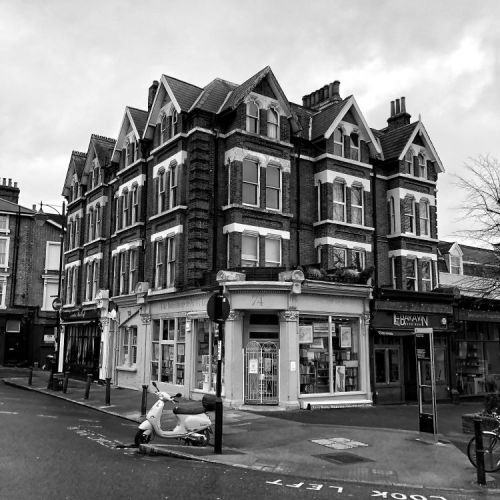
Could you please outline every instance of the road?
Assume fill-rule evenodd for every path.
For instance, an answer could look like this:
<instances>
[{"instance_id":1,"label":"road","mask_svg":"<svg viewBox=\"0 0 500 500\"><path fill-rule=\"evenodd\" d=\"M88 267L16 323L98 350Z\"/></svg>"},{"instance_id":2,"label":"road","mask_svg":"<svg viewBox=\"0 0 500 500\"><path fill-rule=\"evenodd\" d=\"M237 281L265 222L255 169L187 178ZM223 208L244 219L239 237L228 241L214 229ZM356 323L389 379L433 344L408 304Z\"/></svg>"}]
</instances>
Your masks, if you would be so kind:
<instances>
[{"instance_id":1,"label":"road","mask_svg":"<svg viewBox=\"0 0 500 500\"><path fill-rule=\"evenodd\" d=\"M289 477L258 471L165 457L152 457L139 454L136 449L125 446L132 443L136 428L134 423L62 400L0 384L0 442L2 446L0 457L0 500L38 500L129 499L246 499L333 499L352 498L356 499L381 498L407 500L472 500L475 496L434 490L397 487L386 488L338 481L320 483L299 477Z\"/></svg>"}]
</instances>

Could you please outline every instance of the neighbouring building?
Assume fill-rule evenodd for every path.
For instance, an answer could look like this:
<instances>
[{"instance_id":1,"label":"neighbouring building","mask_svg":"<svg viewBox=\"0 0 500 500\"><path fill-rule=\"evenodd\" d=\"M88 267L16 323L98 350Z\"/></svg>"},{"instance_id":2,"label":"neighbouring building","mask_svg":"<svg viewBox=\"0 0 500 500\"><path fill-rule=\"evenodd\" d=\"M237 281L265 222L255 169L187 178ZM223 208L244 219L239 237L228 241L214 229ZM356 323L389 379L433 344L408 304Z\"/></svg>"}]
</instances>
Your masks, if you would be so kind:
<instances>
[{"instance_id":1,"label":"neighbouring building","mask_svg":"<svg viewBox=\"0 0 500 500\"><path fill-rule=\"evenodd\" d=\"M454 289L456 297L455 306L455 316L456 330L450 352L451 387L457 389L460 395L465 397L500 391L500 266L497 250L474 247L456 242L439 242L440 257L439 261L440 281L442 286Z\"/></svg>"},{"instance_id":2,"label":"neighbouring building","mask_svg":"<svg viewBox=\"0 0 500 500\"><path fill-rule=\"evenodd\" d=\"M54 345L57 335L57 315L52 306L52 302L58 295L61 236L63 228L61 216L37 213L35 205L32 210L19 205L20 188L10 179L3 178L0 184L0 365L32 366L36 363L42 367L46 362L46 356L54 353Z\"/></svg>"},{"instance_id":3,"label":"neighbouring building","mask_svg":"<svg viewBox=\"0 0 500 500\"><path fill-rule=\"evenodd\" d=\"M139 389L155 380L163 389L195 399L215 390L218 330L207 316L207 299L222 285L232 307L225 325L223 393L225 404L234 406L267 404L291 407L370 405L376 395L379 402L400 402L415 398L413 327L422 324L435 327L439 345L449 343L453 313L451 294L438 292L436 201L436 181L443 167L421 120L411 123L403 98L393 101L386 129L371 129L353 95L342 99L337 81L305 96L301 105L289 101L269 66L239 85L217 78L203 88L165 75L149 87L147 110L126 107L116 140L92 135L87 153L73 152L62 192L68 203L68 226L65 265L64 336L60 345L66 366L73 372L111 379L115 385Z\"/></svg>"}]
</instances>

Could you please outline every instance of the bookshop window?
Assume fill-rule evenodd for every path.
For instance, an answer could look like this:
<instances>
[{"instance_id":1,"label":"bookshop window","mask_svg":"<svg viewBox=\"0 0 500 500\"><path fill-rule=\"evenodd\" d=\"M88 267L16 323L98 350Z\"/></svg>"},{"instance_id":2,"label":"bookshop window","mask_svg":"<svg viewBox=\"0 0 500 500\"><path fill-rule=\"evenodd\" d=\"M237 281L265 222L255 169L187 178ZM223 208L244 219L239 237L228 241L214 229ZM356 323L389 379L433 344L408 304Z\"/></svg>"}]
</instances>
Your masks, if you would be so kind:
<instances>
[{"instance_id":1,"label":"bookshop window","mask_svg":"<svg viewBox=\"0 0 500 500\"><path fill-rule=\"evenodd\" d=\"M356 391L360 390L359 383L359 352L358 329L354 321L337 320L332 317L325 316L312 318L301 318L299 326L300 388L300 394L339 393Z\"/></svg>"},{"instance_id":2,"label":"bookshop window","mask_svg":"<svg viewBox=\"0 0 500 500\"><path fill-rule=\"evenodd\" d=\"M152 345L151 378L156 381L178 385L184 385L185 371L185 318L167 318L169 319L153 320Z\"/></svg>"},{"instance_id":3,"label":"bookshop window","mask_svg":"<svg viewBox=\"0 0 500 500\"><path fill-rule=\"evenodd\" d=\"M216 388L217 370L217 340L215 334L214 328L212 327L213 323L207 319L200 319L195 321L194 327L197 333L196 342L196 388L205 392L215 392Z\"/></svg>"}]
</instances>

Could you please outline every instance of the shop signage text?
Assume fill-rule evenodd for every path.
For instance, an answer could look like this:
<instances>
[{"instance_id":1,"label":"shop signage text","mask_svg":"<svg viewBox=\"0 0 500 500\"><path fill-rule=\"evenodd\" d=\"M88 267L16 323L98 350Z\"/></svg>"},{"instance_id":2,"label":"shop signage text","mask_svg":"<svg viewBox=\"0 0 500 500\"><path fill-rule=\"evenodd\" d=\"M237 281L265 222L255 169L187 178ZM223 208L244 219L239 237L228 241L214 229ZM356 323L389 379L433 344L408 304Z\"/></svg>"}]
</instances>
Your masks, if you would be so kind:
<instances>
[{"instance_id":1,"label":"shop signage text","mask_svg":"<svg viewBox=\"0 0 500 500\"><path fill-rule=\"evenodd\" d=\"M427 315L418 314L414 314L394 313L393 318L393 322L394 326L411 327L429 327L429 319Z\"/></svg>"}]
</instances>

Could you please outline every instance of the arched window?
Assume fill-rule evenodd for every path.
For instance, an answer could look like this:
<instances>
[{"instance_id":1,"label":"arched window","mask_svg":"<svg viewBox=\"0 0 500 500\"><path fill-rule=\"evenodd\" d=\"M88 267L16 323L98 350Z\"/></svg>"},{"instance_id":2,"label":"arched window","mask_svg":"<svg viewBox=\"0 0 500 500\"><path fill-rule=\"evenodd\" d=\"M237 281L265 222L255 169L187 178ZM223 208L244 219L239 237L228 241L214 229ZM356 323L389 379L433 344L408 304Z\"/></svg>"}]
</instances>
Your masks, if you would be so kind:
<instances>
[{"instance_id":1,"label":"arched window","mask_svg":"<svg viewBox=\"0 0 500 500\"><path fill-rule=\"evenodd\" d=\"M172 137L178 133L178 114L176 110L174 109L173 109L171 117L171 122L172 124L170 137Z\"/></svg>"},{"instance_id":2,"label":"arched window","mask_svg":"<svg viewBox=\"0 0 500 500\"><path fill-rule=\"evenodd\" d=\"M396 231L396 221L395 204L395 200L393 196L391 196L389 200L389 210L390 226L389 230L390 234L394 234Z\"/></svg>"},{"instance_id":3,"label":"arched window","mask_svg":"<svg viewBox=\"0 0 500 500\"><path fill-rule=\"evenodd\" d=\"M333 184L333 220L342 222L346 222L346 187L345 182L341 179L336 179Z\"/></svg>"},{"instance_id":4,"label":"arched window","mask_svg":"<svg viewBox=\"0 0 500 500\"><path fill-rule=\"evenodd\" d=\"M131 195L131 200L132 208L131 206L132 214L132 221L131 219L132 224L135 224L139 219L139 205L138 192L138 188L137 184L136 184L132 186Z\"/></svg>"},{"instance_id":5,"label":"arched window","mask_svg":"<svg viewBox=\"0 0 500 500\"><path fill-rule=\"evenodd\" d=\"M335 155L343 157L344 155L344 142L343 133L342 129L338 128L334 131L333 137L334 141L334 153Z\"/></svg>"},{"instance_id":6,"label":"arched window","mask_svg":"<svg viewBox=\"0 0 500 500\"><path fill-rule=\"evenodd\" d=\"M422 199L419 204L419 210L420 232L420 236L430 236L430 222L429 207L429 203L427 199Z\"/></svg>"},{"instance_id":7,"label":"arched window","mask_svg":"<svg viewBox=\"0 0 500 500\"><path fill-rule=\"evenodd\" d=\"M174 163L170 168L169 191L169 208L173 208L178 205L178 199L177 201L178 193L178 169L177 164Z\"/></svg>"},{"instance_id":8,"label":"arched window","mask_svg":"<svg viewBox=\"0 0 500 500\"><path fill-rule=\"evenodd\" d=\"M160 120L160 143L162 144L168 140L168 118L165 113L162 113Z\"/></svg>"},{"instance_id":9,"label":"arched window","mask_svg":"<svg viewBox=\"0 0 500 500\"><path fill-rule=\"evenodd\" d=\"M255 133L259 133L259 108L256 102L252 101L249 101L246 106L246 128L247 132Z\"/></svg>"},{"instance_id":10,"label":"arched window","mask_svg":"<svg viewBox=\"0 0 500 500\"><path fill-rule=\"evenodd\" d=\"M271 108L268 110L267 117L267 133L268 137L275 139L279 139L278 130L279 130L278 125L278 115L277 111Z\"/></svg>"},{"instance_id":11,"label":"arched window","mask_svg":"<svg viewBox=\"0 0 500 500\"><path fill-rule=\"evenodd\" d=\"M129 194L128 189L124 189L122 195L122 227L126 227L128 225L129 215L130 206L129 203Z\"/></svg>"},{"instance_id":12,"label":"arched window","mask_svg":"<svg viewBox=\"0 0 500 500\"><path fill-rule=\"evenodd\" d=\"M351 159L359 161L360 157L359 135L356 133L351 133L350 138L350 157Z\"/></svg>"},{"instance_id":13,"label":"arched window","mask_svg":"<svg viewBox=\"0 0 500 500\"><path fill-rule=\"evenodd\" d=\"M404 173L409 174L413 173L412 172L413 154L411 150L408 150L406 154L404 160Z\"/></svg>"},{"instance_id":14,"label":"arched window","mask_svg":"<svg viewBox=\"0 0 500 500\"><path fill-rule=\"evenodd\" d=\"M99 238L101 235L101 208L99 204L97 204L95 208L94 215L95 213L95 238Z\"/></svg>"},{"instance_id":15,"label":"arched window","mask_svg":"<svg viewBox=\"0 0 500 500\"><path fill-rule=\"evenodd\" d=\"M427 171L425 158L423 154L419 154L418 156L418 160L419 174L418 172L419 177L426 179L427 177Z\"/></svg>"},{"instance_id":16,"label":"arched window","mask_svg":"<svg viewBox=\"0 0 500 500\"><path fill-rule=\"evenodd\" d=\"M88 241L92 241L94 238L94 211L92 207L88 212L87 218L88 224Z\"/></svg>"}]
</instances>

